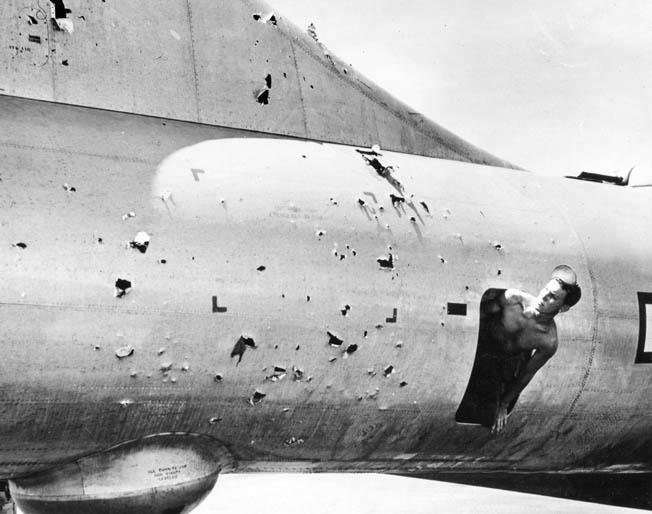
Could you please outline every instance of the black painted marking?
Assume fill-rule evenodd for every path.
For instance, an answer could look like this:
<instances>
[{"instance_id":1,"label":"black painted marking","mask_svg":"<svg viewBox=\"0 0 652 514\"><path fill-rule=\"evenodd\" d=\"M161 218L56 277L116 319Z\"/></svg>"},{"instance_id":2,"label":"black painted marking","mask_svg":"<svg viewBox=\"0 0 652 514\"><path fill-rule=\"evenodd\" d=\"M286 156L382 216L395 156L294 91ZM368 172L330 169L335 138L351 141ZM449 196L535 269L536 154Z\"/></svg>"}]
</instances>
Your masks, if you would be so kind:
<instances>
[{"instance_id":1,"label":"black painted marking","mask_svg":"<svg viewBox=\"0 0 652 514\"><path fill-rule=\"evenodd\" d=\"M227 312L227 307L222 307L218 306L218 300L217 296L213 296L212 299L212 312L215 313L223 313Z\"/></svg>"},{"instance_id":2,"label":"black painted marking","mask_svg":"<svg viewBox=\"0 0 652 514\"><path fill-rule=\"evenodd\" d=\"M41 41L41 37L37 35L29 35L28 38L29 42L39 43L40 45Z\"/></svg>"},{"instance_id":3,"label":"black painted marking","mask_svg":"<svg viewBox=\"0 0 652 514\"><path fill-rule=\"evenodd\" d=\"M647 364L652 363L652 351L646 351L646 342L648 337L652 338L652 335L648 336L647 327L647 310L646 306L652 304L652 293L648 292L639 292L637 293L639 304L639 338L635 363L645 363Z\"/></svg>"},{"instance_id":4,"label":"black painted marking","mask_svg":"<svg viewBox=\"0 0 652 514\"><path fill-rule=\"evenodd\" d=\"M397 321L397 312L398 312L397 308L394 308L393 311L393 316L390 318L386 318L386 323L396 323Z\"/></svg>"},{"instance_id":5,"label":"black painted marking","mask_svg":"<svg viewBox=\"0 0 652 514\"><path fill-rule=\"evenodd\" d=\"M447 314L452 315L467 316L467 304L463 303L455 303L447 302Z\"/></svg>"},{"instance_id":6,"label":"black painted marking","mask_svg":"<svg viewBox=\"0 0 652 514\"><path fill-rule=\"evenodd\" d=\"M199 179L199 174L205 174L205 170L201 169L192 168L191 171L191 172L193 175L195 181L197 182L201 181Z\"/></svg>"}]
</instances>

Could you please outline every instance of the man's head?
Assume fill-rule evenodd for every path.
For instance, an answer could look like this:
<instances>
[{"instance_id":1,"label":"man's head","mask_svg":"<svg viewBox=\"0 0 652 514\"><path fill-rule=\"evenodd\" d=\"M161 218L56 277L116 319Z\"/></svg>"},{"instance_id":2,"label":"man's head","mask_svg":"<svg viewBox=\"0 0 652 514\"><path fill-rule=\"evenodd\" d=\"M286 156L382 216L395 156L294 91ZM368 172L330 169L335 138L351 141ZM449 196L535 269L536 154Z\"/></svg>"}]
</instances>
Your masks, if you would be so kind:
<instances>
[{"instance_id":1,"label":"man's head","mask_svg":"<svg viewBox=\"0 0 652 514\"><path fill-rule=\"evenodd\" d=\"M536 309L541 313L555 315L560 312L564 312L568 310L580 300L581 296L581 289L577 282L577 278L575 272L568 265L560 265L555 268L552 273L552 278L541 291L537 298Z\"/></svg>"}]
</instances>

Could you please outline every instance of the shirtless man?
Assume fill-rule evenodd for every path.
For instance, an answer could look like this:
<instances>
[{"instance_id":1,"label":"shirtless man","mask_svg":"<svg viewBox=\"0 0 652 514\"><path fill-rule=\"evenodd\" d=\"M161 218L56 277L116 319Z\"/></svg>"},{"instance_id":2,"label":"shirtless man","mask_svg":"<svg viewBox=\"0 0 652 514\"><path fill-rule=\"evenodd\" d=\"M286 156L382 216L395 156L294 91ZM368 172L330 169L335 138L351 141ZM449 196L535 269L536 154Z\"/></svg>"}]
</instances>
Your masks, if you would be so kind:
<instances>
[{"instance_id":1,"label":"shirtless man","mask_svg":"<svg viewBox=\"0 0 652 514\"><path fill-rule=\"evenodd\" d=\"M581 296L581 292L575 272L567 265L559 265L553 271L551 279L536 297L525 292L510 288L493 300L482 305L482 315L495 317L496 321L491 326L491 339L498 347L494 349L501 353L512 356L526 354L529 358L526 363L518 369L517 374L500 396L492 429L492 433L499 433L504 429L510 404L515 401L540 368L555 354L558 344L557 329L553 318L560 312L565 312L578 302Z\"/></svg>"}]
</instances>

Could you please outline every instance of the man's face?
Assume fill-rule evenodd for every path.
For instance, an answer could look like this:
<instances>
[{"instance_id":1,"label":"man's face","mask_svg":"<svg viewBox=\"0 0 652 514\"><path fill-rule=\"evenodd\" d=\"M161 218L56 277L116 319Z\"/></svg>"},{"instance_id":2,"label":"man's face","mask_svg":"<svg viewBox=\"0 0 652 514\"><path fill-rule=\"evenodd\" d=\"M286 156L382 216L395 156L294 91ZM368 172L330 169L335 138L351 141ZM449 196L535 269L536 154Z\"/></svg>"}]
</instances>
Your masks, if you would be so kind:
<instances>
[{"instance_id":1,"label":"man's face","mask_svg":"<svg viewBox=\"0 0 652 514\"><path fill-rule=\"evenodd\" d=\"M562 289L561 285L558 281L553 279L543 288L536 299L535 306L537 311L544 314L555 314L562 308L567 293Z\"/></svg>"}]
</instances>

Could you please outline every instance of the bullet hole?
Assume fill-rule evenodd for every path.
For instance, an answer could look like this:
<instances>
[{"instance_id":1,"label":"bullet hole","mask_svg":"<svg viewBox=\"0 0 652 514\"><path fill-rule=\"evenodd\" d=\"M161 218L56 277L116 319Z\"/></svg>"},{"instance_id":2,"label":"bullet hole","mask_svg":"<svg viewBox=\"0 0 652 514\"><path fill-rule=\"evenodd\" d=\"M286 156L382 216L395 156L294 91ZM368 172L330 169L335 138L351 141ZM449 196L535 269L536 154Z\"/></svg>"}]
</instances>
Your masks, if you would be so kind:
<instances>
[{"instance_id":1,"label":"bullet hole","mask_svg":"<svg viewBox=\"0 0 652 514\"><path fill-rule=\"evenodd\" d=\"M397 207L405 202L405 198L394 194L390 194L390 199L392 203L393 207L397 208Z\"/></svg>"},{"instance_id":2,"label":"bullet hole","mask_svg":"<svg viewBox=\"0 0 652 514\"><path fill-rule=\"evenodd\" d=\"M94 345L94 350L97 351L101 350L101 346L97 344Z\"/></svg>"},{"instance_id":3,"label":"bullet hole","mask_svg":"<svg viewBox=\"0 0 652 514\"><path fill-rule=\"evenodd\" d=\"M265 377L265 380L273 382L276 382L282 380L286 375L286 369L282 367L278 366L275 366L272 374Z\"/></svg>"},{"instance_id":4,"label":"bullet hole","mask_svg":"<svg viewBox=\"0 0 652 514\"><path fill-rule=\"evenodd\" d=\"M183 362L181 368L179 369L184 372L188 372L190 368L189 369L189 364L187 362Z\"/></svg>"},{"instance_id":5,"label":"bullet hole","mask_svg":"<svg viewBox=\"0 0 652 514\"><path fill-rule=\"evenodd\" d=\"M400 349L401 348L403 347L403 341L398 341L395 345L395 347Z\"/></svg>"},{"instance_id":6,"label":"bullet hole","mask_svg":"<svg viewBox=\"0 0 652 514\"><path fill-rule=\"evenodd\" d=\"M129 345L128 346L124 346L117 349L116 348L115 354L117 358L122 359L128 357L129 357L134 354L134 350L133 346Z\"/></svg>"},{"instance_id":7,"label":"bullet hole","mask_svg":"<svg viewBox=\"0 0 652 514\"><path fill-rule=\"evenodd\" d=\"M467 291L471 289L470 288L467 284L467 286L465 286L465 290Z\"/></svg>"},{"instance_id":8,"label":"bullet hole","mask_svg":"<svg viewBox=\"0 0 652 514\"><path fill-rule=\"evenodd\" d=\"M220 373L216 373L213 378L214 382L219 383L223 381L223 375Z\"/></svg>"},{"instance_id":9,"label":"bullet hole","mask_svg":"<svg viewBox=\"0 0 652 514\"><path fill-rule=\"evenodd\" d=\"M27 247L27 245L26 244L22 242L17 242L19 243L15 243L11 246L22 249L26 249Z\"/></svg>"},{"instance_id":10,"label":"bullet hole","mask_svg":"<svg viewBox=\"0 0 652 514\"><path fill-rule=\"evenodd\" d=\"M274 349L278 349L279 347L278 343L277 345L276 343L274 346Z\"/></svg>"},{"instance_id":11,"label":"bullet hole","mask_svg":"<svg viewBox=\"0 0 652 514\"><path fill-rule=\"evenodd\" d=\"M158 260L158 263L161 264L166 264L167 262L167 260L165 259L162 259Z\"/></svg>"},{"instance_id":12,"label":"bullet hole","mask_svg":"<svg viewBox=\"0 0 652 514\"><path fill-rule=\"evenodd\" d=\"M497 275L502 275L502 270L500 269L497 270Z\"/></svg>"},{"instance_id":13,"label":"bullet hole","mask_svg":"<svg viewBox=\"0 0 652 514\"><path fill-rule=\"evenodd\" d=\"M257 271L261 272L265 271L266 267L263 265L262 265L257 268Z\"/></svg>"},{"instance_id":14,"label":"bullet hole","mask_svg":"<svg viewBox=\"0 0 652 514\"><path fill-rule=\"evenodd\" d=\"M72 186L71 187L68 183L64 183L62 187L63 187L65 191L70 192L76 192L76 188Z\"/></svg>"},{"instance_id":15,"label":"bullet hole","mask_svg":"<svg viewBox=\"0 0 652 514\"><path fill-rule=\"evenodd\" d=\"M326 232L322 230L318 230L316 233L317 237L321 237L325 235L326 233Z\"/></svg>"},{"instance_id":16,"label":"bullet hole","mask_svg":"<svg viewBox=\"0 0 652 514\"><path fill-rule=\"evenodd\" d=\"M272 85L272 78L271 74L267 74L267 75L265 78L265 83L267 88L270 89L271 89Z\"/></svg>"},{"instance_id":17,"label":"bullet hole","mask_svg":"<svg viewBox=\"0 0 652 514\"><path fill-rule=\"evenodd\" d=\"M164 374L168 372L172 369L173 365L173 363L169 361L166 362L160 365L159 370Z\"/></svg>"},{"instance_id":18,"label":"bullet hole","mask_svg":"<svg viewBox=\"0 0 652 514\"><path fill-rule=\"evenodd\" d=\"M426 213L430 214L430 210L426 202L422 201L421 200L420 204L426 212Z\"/></svg>"},{"instance_id":19,"label":"bullet hole","mask_svg":"<svg viewBox=\"0 0 652 514\"><path fill-rule=\"evenodd\" d=\"M499 243L493 243L494 248L498 251L501 251L503 248L501 244Z\"/></svg>"},{"instance_id":20,"label":"bullet hole","mask_svg":"<svg viewBox=\"0 0 652 514\"><path fill-rule=\"evenodd\" d=\"M253 19L262 23L265 23L270 24L276 26L277 24L277 19L274 13L272 12L265 15L261 13L256 13L252 14Z\"/></svg>"},{"instance_id":21,"label":"bullet hole","mask_svg":"<svg viewBox=\"0 0 652 514\"><path fill-rule=\"evenodd\" d=\"M329 200L330 200L331 204L336 205L338 205L337 199L336 201L332 196Z\"/></svg>"},{"instance_id":22,"label":"bullet hole","mask_svg":"<svg viewBox=\"0 0 652 514\"><path fill-rule=\"evenodd\" d=\"M351 355L357 351L358 349L358 345L356 344L350 344L346 349L344 353L344 355L345 359L347 355Z\"/></svg>"},{"instance_id":23,"label":"bullet hole","mask_svg":"<svg viewBox=\"0 0 652 514\"><path fill-rule=\"evenodd\" d=\"M160 347L157 353L160 356L164 354L166 350L166 349L162 347L161 349Z\"/></svg>"},{"instance_id":24,"label":"bullet hole","mask_svg":"<svg viewBox=\"0 0 652 514\"><path fill-rule=\"evenodd\" d=\"M366 329L363 333L363 337L366 338L368 337L368 332Z\"/></svg>"},{"instance_id":25,"label":"bullet hole","mask_svg":"<svg viewBox=\"0 0 652 514\"><path fill-rule=\"evenodd\" d=\"M388 256L381 256L376 259L381 269L394 269L394 259L392 253L388 252Z\"/></svg>"},{"instance_id":26,"label":"bullet hole","mask_svg":"<svg viewBox=\"0 0 652 514\"><path fill-rule=\"evenodd\" d=\"M223 418L213 417L209 419L209 424L212 425L219 423L222 419Z\"/></svg>"},{"instance_id":27,"label":"bullet hole","mask_svg":"<svg viewBox=\"0 0 652 514\"><path fill-rule=\"evenodd\" d=\"M351 306L347 304L339 311L341 312L343 316L347 316L347 315L351 308Z\"/></svg>"},{"instance_id":28,"label":"bullet hole","mask_svg":"<svg viewBox=\"0 0 652 514\"><path fill-rule=\"evenodd\" d=\"M399 387L404 387L408 385L408 382L404 381L401 381L399 385L401 386Z\"/></svg>"},{"instance_id":29,"label":"bullet hole","mask_svg":"<svg viewBox=\"0 0 652 514\"><path fill-rule=\"evenodd\" d=\"M130 399L123 399L118 402L121 406L122 408L126 408L130 405L134 403L134 401Z\"/></svg>"},{"instance_id":30,"label":"bullet hole","mask_svg":"<svg viewBox=\"0 0 652 514\"><path fill-rule=\"evenodd\" d=\"M286 78L287 78L287 73L285 72L283 72L283 77Z\"/></svg>"},{"instance_id":31,"label":"bullet hole","mask_svg":"<svg viewBox=\"0 0 652 514\"><path fill-rule=\"evenodd\" d=\"M266 394L258 390L255 390L254 394L249 398L249 402L252 406L255 405L259 404L266 396Z\"/></svg>"},{"instance_id":32,"label":"bullet hole","mask_svg":"<svg viewBox=\"0 0 652 514\"><path fill-rule=\"evenodd\" d=\"M231 353L230 357L232 358L238 356L239 358L236 366L241 362L244 354L248 346L249 347L255 349L257 348L254 339L245 335L241 335L234 347Z\"/></svg>"},{"instance_id":33,"label":"bullet hole","mask_svg":"<svg viewBox=\"0 0 652 514\"><path fill-rule=\"evenodd\" d=\"M291 437L291 438L285 441L284 444L289 447L296 446L303 444L305 441L301 438Z\"/></svg>"},{"instance_id":34,"label":"bullet hole","mask_svg":"<svg viewBox=\"0 0 652 514\"><path fill-rule=\"evenodd\" d=\"M342 254L338 257L340 257L340 261L344 260L346 257L346 255Z\"/></svg>"},{"instance_id":35,"label":"bullet hole","mask_svg":"<svg viewBox=\"0 0 652 514\"><path fill-rule=\"evenodd\" d=\"M71 13L71 10L66 8L63 0L49 0L53 5L54 9L53 10L53 14L54 18L59 19L66 19L68 14Z\"/></svg>"},{"instance_id":36,"label":"bullet hole","mask_svg":"<svg viewBox=\"0 0 652 514\"><path fill-rule=\"evenodd\" d=\"M29 35L28 38L29 42L31 42L41 44L41 37L36 35Z\"/></svg>"},{"instance_id":37,"label":"bullet hole","mask_svg":"<svg viewBox=\"0 0 652 514\"><path fill-rule=\"evenodd\" d=\"M447 262L445 258L443 256L439 255L437 256L441 263L444 264Z\"/></svg>"},{"instance_id":38,"label":"bullet hole","mask_svg":"<svg viewBox=\"0 0 652 514\"><path fill-rule=\"evenodd\" d=\"M373 368L368 368L367 370L367 374L373 377L374 375L375 377L377 373L376 372Z\"/></svg>"},{"instance_id":39,"label":"bullet hole","mask_svg":"<svg viewBox=\"0 0 652 514\"><path fill-rule=\"evenodd\" d=\"M136 235L133 241L130 242L130 247L139 251L144 254L146 252L150 242L150 236L145 232L140 231Z\"/></svg>"},{"instance_id":40,"label":"bullet hole","mask_svg":"<svg viewBox=\"0 0 652 514\"><path fill-rule=\"evenodd\" d=\"M128 218L132 218L136 216L135 212L128 212L122 216L123 221L127 220Z\"/></svg>"},{"instance_id":41,"label":"bullet hole","mask_svg":"<svg viewBox=\"0 0 652 514\"><path fill-rule=\"evenodd\" d=\"M329 336L329 341L328 343L330 346L340 348L344 341L329 331L327 331L327 335Z\"/></svg>"},{"instance_id":42,"label":"bullet hole","mask_svg":"<svg viewBox=\"0 0 652 514\"><path fill-rule=\"evenodd\" d=\"M365 200L361 199L363 198L358 198L357 200L358 204L362 207L364 207L366 204Z\"/></svg>"},{"instance_id":43,"label":"bullet hole","mask_svg":"<svg viewBox=\"0 0 652 514\"><path fill-rule=\"evenodd\" d=\"M416 218L414 217L410 217L410 221L413 223L416 223Z\"/></svg>"},{"instance_id":44,"label":"bullet hole","mask_svg":"<svg viewBox=\"0 0 652 514\"><path fill-rule=\"evenodd\" d=\"M293 381L301 381L304 377L304 370L301 369L295 366L294 365L292 369L293 373Z\"/></svg>"},{"instance_id":45,"label":"bullet hole","mask_svg":"<svg viewBox=\"0 0 652 514\"><path fill-rule=\"evenodd\" d=\"M115 284L115 297L121 298L127 294L131 290L132 284L129 280L118 278Z\"/></svg>"},{"instance_id":46,"label":"bullet hole","mask_svg":"<svg viewBox=\"0 0 652 514\"><path fill-rule=\"evenodd\" d=\"M263 89L257 94L256 98L259 104L264 105L268 105L269 103L269 90L267 89Z\"/></svg>"},{"instance_id":47,"label":"bullet hole","mask_svg":"<svg viewBox=\"0 0 652 514\"><path fill-rule=\"evenodd\" d=\"M298 345L295 347L295 351L299 351L300 349L300 345Z\"/></svg>"},{"instance_id":48,"label":"bullet hole","mask_svg":"<svg viewBox=\"0 0 652 514\"><path fill-rule=\"evenodd\" d=\"M384 328L384 325L381 323L375 325L375 328L379 330Z\"/></svg>"},{"instance_id":49,"label":"bullet hole","mask_svg":"<svg viewBox=\"0 0 652 514\"><path fill-rule=\"evenodd\" d=\"M63 59L65 60L62 60L61 64L64 66L68 66L69 64L69 63L68 59Z\"/></svg>"},{"instance_id":50,"label":"bullet hole","mask_svg":"<svg viewBox=\"0 0 652 514\"><path fill-rule=\"evenodd\" d=\"M133 378L137 378L138 374L136 371L132 371L130 374L130 377Z\"/></svg>"},{"instance_id":51,"label":"bullet hole","mask_svg":"<svg viewBox=\"0 0 652 514\"><path fill-rule=\"evenodd\" d=\"M442 327L445 327L445 322L442 321L441 324Z\"/></svg>"},{"instance_id":52,"label":"bullet hole","mask_svg":"<svg viewBox=\"0 0 652 514\"><path fill-rule=\"evenodd\" d=\"M311 297L309 295L306 297L306 301L309 302L311 301Z\"/></svg>"},{"instance_id":53,"label":"bullet hole","mask_svg":"<svg viewBox=\"0 0 652 514\"><path fill-rule=\"evenodd\" d=\"M383 371L384 377L387 378L394 372L394 367L391 365L389 365L385 367Z\"/></svg>"},{"instance_id":54,"label":"bullet hole","mask_svg":"<svg viewBox=\"0 0 652 514\"><path fill-rule=\"evenodd\" d=\"M336 357L332 356L334 357L329 358L329 362L332 363L336 361L337 359L337 357Z\"/></svg>"}]
</instances>

